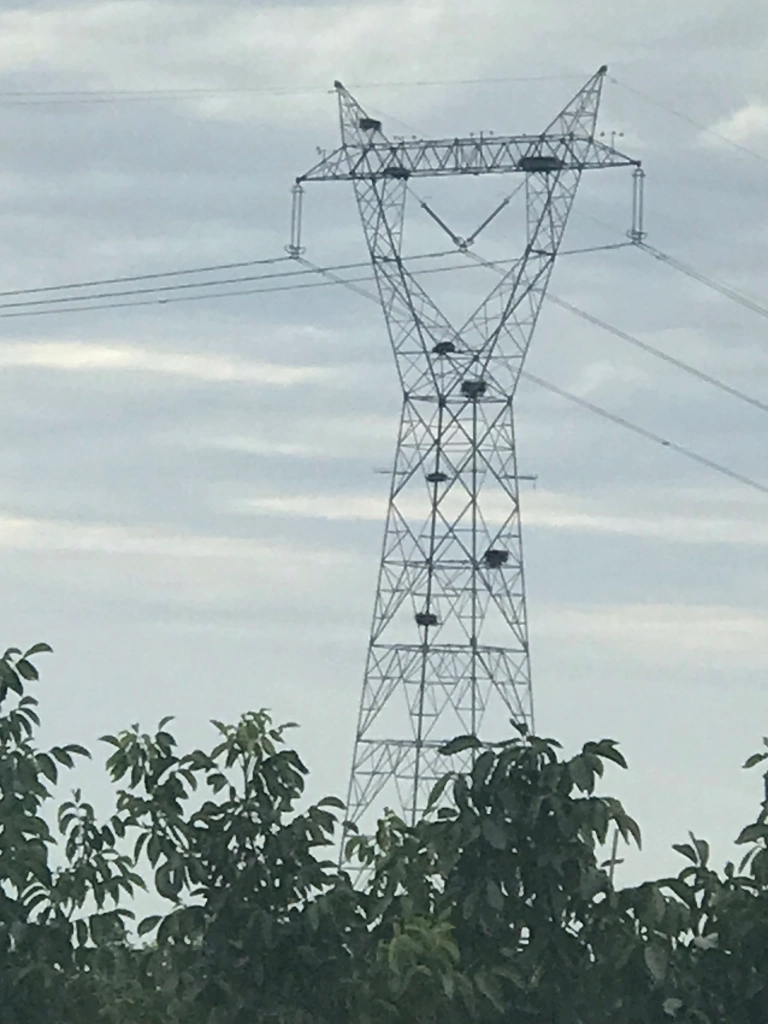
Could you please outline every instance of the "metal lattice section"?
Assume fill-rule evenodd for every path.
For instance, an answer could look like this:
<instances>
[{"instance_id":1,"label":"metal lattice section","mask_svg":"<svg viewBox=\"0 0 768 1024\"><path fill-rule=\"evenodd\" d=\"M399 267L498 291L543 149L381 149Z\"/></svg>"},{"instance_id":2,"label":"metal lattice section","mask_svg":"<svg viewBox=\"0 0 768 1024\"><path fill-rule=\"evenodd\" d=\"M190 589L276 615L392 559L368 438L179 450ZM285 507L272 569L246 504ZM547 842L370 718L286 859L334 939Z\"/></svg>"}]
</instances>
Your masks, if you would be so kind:
<instances>
[{"instance_id":1,"label":"metal lattice section","mask_svg":"<svg viewBox=\"0 0 768 1024\"><path fill-rule=\"evenodd\" d=\"M297 181L346 180L353 185L403 394L403 402L349 789L348 818L363 823L370 808L386 804L411 821L422 812L433 782L451 768L466 768L471 754L446 759L437 748L459 734L474 734L489 742L509 735L510 719L530 727L533 713L513 398L582 173L588 169L639 165L593 137L605 70L599 70L540 135L392 143L341 84L336 82L343 144ZM460 328L453 327L411 272L402 251L404 215L411 180L421 176L516 173L525 175L526 237L523 253Z\"/></svg>"}]
</instances>

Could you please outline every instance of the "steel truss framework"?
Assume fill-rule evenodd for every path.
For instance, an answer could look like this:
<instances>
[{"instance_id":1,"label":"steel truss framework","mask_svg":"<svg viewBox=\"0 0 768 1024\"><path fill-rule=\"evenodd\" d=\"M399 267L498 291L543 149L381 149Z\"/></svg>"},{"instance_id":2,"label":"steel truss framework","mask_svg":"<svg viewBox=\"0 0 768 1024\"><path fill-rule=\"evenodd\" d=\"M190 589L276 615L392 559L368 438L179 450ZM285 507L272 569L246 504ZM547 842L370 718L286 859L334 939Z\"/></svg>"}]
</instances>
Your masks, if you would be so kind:
<instances>
[{"instance_id":1,"label":"steel truss framework","mask_svg":"<svg viewBox=\"0 0 768 1024\"><path fill-rule=\"evenodd\" d=\"M449 768L466 768L470 753L447 759L437 748L459 734L474 734L489 742L509 734L510 720L531 727L533 711L513 406L513 397L583 170L633 166L640 177L639 163L595 139L595 126L606 69L602 67L539 135L390 142L374 120L337 81L342 145L296 181L299 202L304 182L338 180L353 184L402 390L403 403L348 796L348 819L360 824L372 805L386 803L408 821L422 813L431 787ZM415 278L401 249L408 182L418 177L518 173L525 179L527 237L524 251L460 328L453 326Z\"/></svg>"}]
</instances>

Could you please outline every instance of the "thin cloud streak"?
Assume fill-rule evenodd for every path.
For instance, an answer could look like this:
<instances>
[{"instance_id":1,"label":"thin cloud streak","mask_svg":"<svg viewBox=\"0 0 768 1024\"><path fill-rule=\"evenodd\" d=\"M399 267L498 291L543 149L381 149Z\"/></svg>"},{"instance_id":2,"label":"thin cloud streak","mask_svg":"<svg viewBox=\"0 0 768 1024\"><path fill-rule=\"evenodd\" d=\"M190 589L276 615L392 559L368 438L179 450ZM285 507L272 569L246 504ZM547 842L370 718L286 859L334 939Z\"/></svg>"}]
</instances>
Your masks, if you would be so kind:
<instances>
[{"instance_id":1,"label":"thin cloud streak","mask_svg":"<svg viewBox=\"0 0 768 1024\"><path fill-rule=\"evenodd\" d=\"M327 367L293 366L254 362L232 356L184 352L174 353L135 345L113 344L91 344L74 341L60 342L12 343L0 347L0 367L9 369L32 368L73 373L90 372L130 372L173 377L213 383L248 383L279 386L289 386L309 382L328 381L339 375Z\"/></svg>"},{"instance_id":2,"label":"thin cloud streak","mask_svg":"<svg viewBox=\"0 0 768 1024\"><path fill-rule=\"evenodd\" d=\"M768 547L768 521L763 510L749 506L755 518L733 516L729 518L711 516L701 513L674 515L656 510L643 516L600 512L595 501L588 503L576 496L538 491L523 497L523 528L555 530L581 533L630 536L654 539L670 543L699 545L718 544ZM244 499L235 505L234 511L252 515L286 516L335 521L383 521L386 498L363 494L338 493L283 496L263 496ZM509 515L510 503L497 499L483 502L484 519L490 524L501 525ZM402 512L416 516L423 513L423 503L406 507L399 503Z\"/></svg>"},{"instance_id":3,"label":"thin cloud streak","mask_svg":"<svg viewBox=\"0 0 768 1024\"><path fill-rule=\"evenodd\" d=\"M184 534L139 527L128 527L110 524L73 522L68 520L4 516L0 515L0 546L13 552L33 551L97 553L104 555L127 555L151 558L159 556L182 559L219 559L248 560L264 558L271 560L288 559L313 568L328 567L346 559L345 553L334 549L320 549L294 543L284 544L209 534Z\"/></svg>"}]
</instances>

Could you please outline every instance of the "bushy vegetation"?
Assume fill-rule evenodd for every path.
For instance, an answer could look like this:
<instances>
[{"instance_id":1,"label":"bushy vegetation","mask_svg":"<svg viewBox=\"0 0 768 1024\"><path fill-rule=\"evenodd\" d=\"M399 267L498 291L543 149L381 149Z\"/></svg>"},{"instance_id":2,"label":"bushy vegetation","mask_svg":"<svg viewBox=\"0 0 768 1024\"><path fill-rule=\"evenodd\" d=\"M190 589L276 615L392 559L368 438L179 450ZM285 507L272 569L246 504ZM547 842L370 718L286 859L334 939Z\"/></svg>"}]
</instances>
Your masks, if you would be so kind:
<instances>
[{"instance_id":1,"label":"bushy vegetation","mask_svg":"<svg viewBox=\"0 0 768 1024\"><path fill-rule=\"evenodd\" d=\"M150 735L135 727L104 739L114 794L113 813L101 821L80 792L58 804L59 777L89 752L77 744L43 750L37 746L36 657L50 649L41 643L26 652L10 649L0 661L0 1023L5 1024L473 1024L651 1024L674 1021L708 1024L766 1024L768 1014L768 796L737 840L746 849L742 863L714 870L706 842L694 837L676 847L685 862L679 875L620 890L600 852L616 827L627 841L640 842L639 828L616 800L595 793L607 762L627 767L614 741L600 740L567 759L554 741L520 734L488 750L471 737L458 738L451 747L475 748L472 773L442 780L427 817L412 828L391 814L381 821L373 841L353 835L349 852L368 868L357 885L336 866L335 851L344 804L332 797L298 812L308 772L266 712L246 713L236 725L215 722L212 749L180 752L167 719ZM147 890L165 913L137 920L134 908ZM768 758L768 749L746 761L752 769Z\"/></svg>"}]
</instances>

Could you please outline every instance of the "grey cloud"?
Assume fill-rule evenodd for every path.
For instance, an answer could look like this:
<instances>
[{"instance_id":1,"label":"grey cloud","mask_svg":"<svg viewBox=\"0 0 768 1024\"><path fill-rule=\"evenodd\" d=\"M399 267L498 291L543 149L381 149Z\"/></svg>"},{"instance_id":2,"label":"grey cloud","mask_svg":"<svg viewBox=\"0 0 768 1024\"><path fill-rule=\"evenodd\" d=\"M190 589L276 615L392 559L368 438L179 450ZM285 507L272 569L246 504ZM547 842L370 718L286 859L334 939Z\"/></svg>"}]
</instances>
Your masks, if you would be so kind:
<instances>
[{"instance_id":1,"label":"grey cloud","mask_svg":"<svg viewBox=\"0 0 768 1024\"><path fill-rule=\"evenodd\" d=\"M204 718L269 704L284 718L301 717L318 787L343 792L383 522L248 512L249 499L363 500L383 511L387 479L372 472L390 459L399 405L381 311L355 294L329 288L86 314L0 320L0 394L7 431L0 455L0 515L7 528L0 563L12 604L6 616L9 643L48 638L58 647L43 692L55 714L50 733L77 739L181 709L183 735L198 739ZM0 96L0 210L4 289L284 254L291 180L337 139L334 98L323 90L340 75L393 134L537 130L604 59L615 77L708 125L716 125L752 100L765 100L761 50L765 13L758 3L593 4L587 12L561 0L535 6L491 2L466 34L466 4L253 5L196 3L110 5L98 18L89 3L21 4L0 16L9 54L0 89L309 88L303 95L243 94L81 104L12 105ZM737 813L716 815L699 795L721 781L740 814L747 802L746 783L731 776L767 708L760 686L765 643L738 622L765 612L765 546L753 541L763 499L524 383L518 405L521 468L539 474L539 493L523 497L535 674L541 728L575 742L600 731L623 738L633 757L633 777L620 785L653 834L651 862L668 866L663 845L680 838L680 809L664 797L696 774L689 823L724 844ZM624 148L643 157L648 171L647 226L651 243L761 298L767 215L762 161L705 139L697 129L609 81L601 127L625 132ZM712 391L554 307L546 306L530 357L532 372L762 480L765 465L762 415ZM636 251L564 257L552 279L555 294L765 399L768 368L762 320ZM321 264L366 258L350 191L319 186L307 191L305 238L310 258ZM584 180L567 247L617 241L629 225L629 180L624 174ZM152 354L149 367L69 370L2 362L16 346L54 343L139 348ZM185 352L194 358L321 368L327 375L289 385L170 373L163 361ZM433 183L421 190L463 230L502 197L505 182L465 192ZM423 278L458 315L478 298L474 274ZM546 81L405 88L375 82L569 75ZM446 244L413 207L407 241L413 252ZM512 221L500 220L477 247L497 259L510 254ZM587 527L551 522L552 509L597 520ZM687 544L676 538L688 517L695 535ZM655 523L658 533L604 521ZM8 519L26 522L15 536Z\"/></svg>"}]
</instances>

